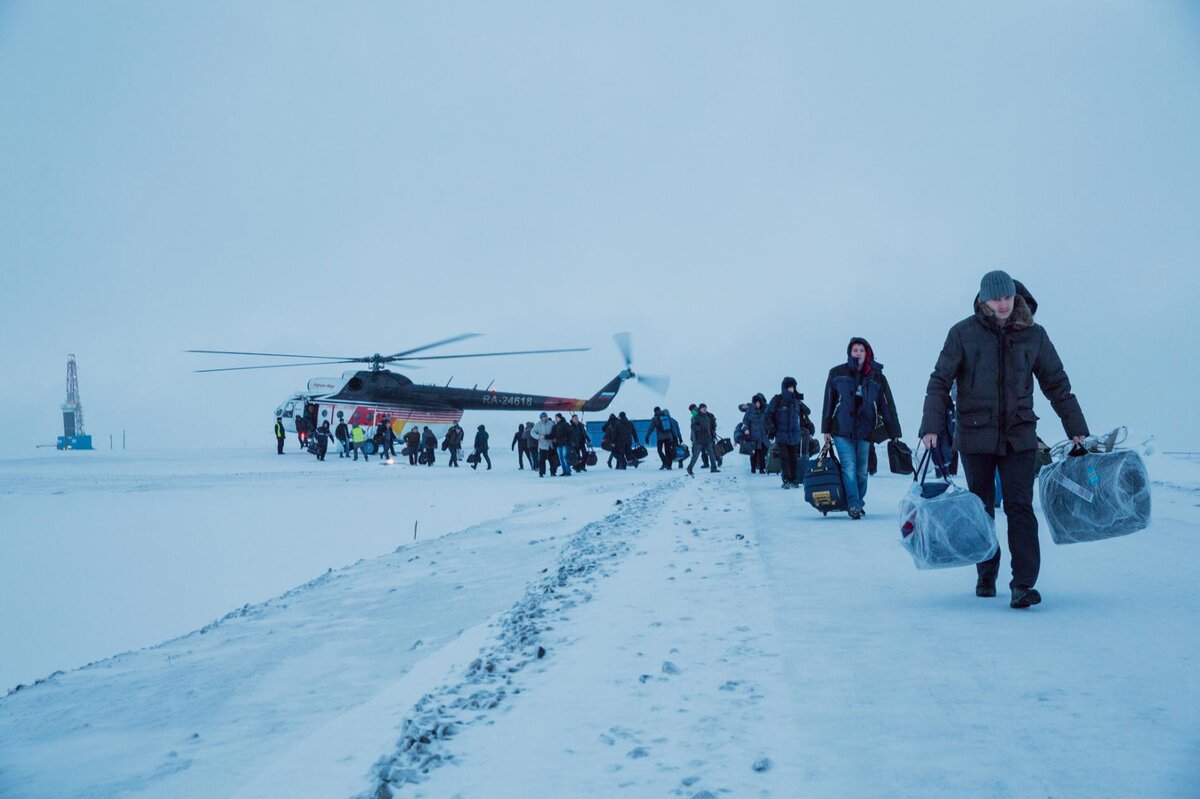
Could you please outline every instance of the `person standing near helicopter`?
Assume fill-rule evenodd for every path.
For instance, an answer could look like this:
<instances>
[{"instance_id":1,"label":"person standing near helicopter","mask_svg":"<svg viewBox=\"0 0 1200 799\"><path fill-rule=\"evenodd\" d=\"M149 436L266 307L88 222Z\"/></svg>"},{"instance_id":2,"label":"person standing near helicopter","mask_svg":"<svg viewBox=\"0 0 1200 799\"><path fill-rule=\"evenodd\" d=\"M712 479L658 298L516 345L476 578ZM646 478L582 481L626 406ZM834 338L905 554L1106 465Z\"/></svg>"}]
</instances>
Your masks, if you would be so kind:
<instances>
[{"instance_id":1,"label":"person standing near helicopter","mask_svg":"<svg viewBox=\"0 0 1200 799\"><path fill-rule=\"evenodd\" d=\"M418 461L418 453L421 441L421 435L415 424L403 437L408 455L410 465L417 465Z\"/></svg>"},{"instance_id":2,"label":"person standing near helicopter","mask_svg":"<svg viewBox=\"0 0 1200 799\"><path fill-rule=\"evenodd\" d=\"M277 453L281 455L284 454L285 429L282 423L282 416L277 416L274 430L277 441Z\"/></svg>"},{"instance_id":3,"label":"person standing near helicopter","mask_svg":"<svg viewBox=\"0 0 1200 799\"><path fill-rule=\"evenodd\" d=\"M424 425L421 437L421 445L422 455L425 461L424 465L429 466L434 465L438 443L436 435L432 431L430 427Z\"/></svg>"},{"instance_id":4,"label":"person standing near helicopter","mask_svg":"<svg viewBox=\"0 0 1200 799\"><path fill-rule=\"evenodd\" d=\"M340 448L339 453L339 458L349 458L350 439L349 430L342 414L339 410L338 415L338 423L335 429L335 437L339 443Z\"/></svg>"}]
</instances>

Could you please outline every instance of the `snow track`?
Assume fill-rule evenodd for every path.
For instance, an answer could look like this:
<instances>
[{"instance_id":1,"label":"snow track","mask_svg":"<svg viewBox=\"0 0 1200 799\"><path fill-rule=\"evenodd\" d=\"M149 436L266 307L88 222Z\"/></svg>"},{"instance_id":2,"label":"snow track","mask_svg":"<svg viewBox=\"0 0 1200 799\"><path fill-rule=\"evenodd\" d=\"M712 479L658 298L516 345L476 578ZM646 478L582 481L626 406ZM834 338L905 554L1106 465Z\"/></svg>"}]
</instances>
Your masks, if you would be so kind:
<instances>
[{"instance_id":1,"label":"snow track","mask_svg":"<svg viewBox=\"0 0 1200 799\"><path fill-rule=\"evenodd\" d=\"M640 534L661 510L664 495L681 485L675 481L655 486L624 502L618 500L619 509L598 521L591 522L576 532L562 549L556 570L531 584L520 601L496 622L497 633L457 680L440 686L424 695L401 725L401 736L394 753L379 760L374 769L375 786L361 796L376 799L390 799L400 786L424 783L432 771L455 759L453 740L465 727L489 721L489 714L522 692L520 673L530 664L550 656L544 634L553 628L552 621L570 621L564 614L592 599L592 589L630 552L631 540Z\"/></svg>"}]
</instances>

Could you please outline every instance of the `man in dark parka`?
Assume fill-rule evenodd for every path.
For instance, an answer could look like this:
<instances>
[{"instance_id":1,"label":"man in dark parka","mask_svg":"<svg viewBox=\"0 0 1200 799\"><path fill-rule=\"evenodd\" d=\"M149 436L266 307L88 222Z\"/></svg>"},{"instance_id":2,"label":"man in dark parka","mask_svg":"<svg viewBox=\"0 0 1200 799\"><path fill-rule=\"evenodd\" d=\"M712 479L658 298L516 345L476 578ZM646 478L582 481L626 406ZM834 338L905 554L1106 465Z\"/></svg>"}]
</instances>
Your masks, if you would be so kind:
<instances>
[{"instance_id":1,"label":"man in dark parka","mask_svg":"<svg viewBox=\"0 0 1200 799\"><path fill-rule=\"evenodd\" d=\"M999 270L984 275L973 315L952 326L928 383L921 428L922 441L929 450L935 447L949 407L951 386L957 381L957 421L954 444L966 473L969 490L978 495L989 513L994 515L995 472L999 472L1007 520L1012 572L1010 606L1025 609L1042 601L1035 587L1041 565L1037 523L1032 506L1037 450L1036 414L1033 409L1033 381L1034 377L1062 423L1068 437L1081 442L1088 434L1087 424L1062 363L1045 330L1033 321L1032 297L1019 291L1011 276ZM989 560L977 565L977 596L995 597L1000 560L1000 550Z\"/></svg>"}]
</instances>

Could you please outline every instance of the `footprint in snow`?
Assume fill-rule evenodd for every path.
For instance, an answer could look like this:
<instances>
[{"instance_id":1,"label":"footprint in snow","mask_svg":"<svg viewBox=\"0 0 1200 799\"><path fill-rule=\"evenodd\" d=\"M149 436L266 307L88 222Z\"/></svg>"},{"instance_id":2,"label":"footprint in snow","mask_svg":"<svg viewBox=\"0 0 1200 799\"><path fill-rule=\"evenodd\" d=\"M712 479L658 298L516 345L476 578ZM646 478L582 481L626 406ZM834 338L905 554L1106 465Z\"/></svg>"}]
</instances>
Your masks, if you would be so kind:
<instances>
[{"instance_id":1,"label":"footprint in snow","mask_svg":"<svg viewBox=\"0 0 1200 799\"><path fill-rule=\"evenodd\" d=\"M681 674L681 670L677 665L670 661L664 661L661 668L664 674L673 675L677 675Z\"/></svg>"}]
</instances>

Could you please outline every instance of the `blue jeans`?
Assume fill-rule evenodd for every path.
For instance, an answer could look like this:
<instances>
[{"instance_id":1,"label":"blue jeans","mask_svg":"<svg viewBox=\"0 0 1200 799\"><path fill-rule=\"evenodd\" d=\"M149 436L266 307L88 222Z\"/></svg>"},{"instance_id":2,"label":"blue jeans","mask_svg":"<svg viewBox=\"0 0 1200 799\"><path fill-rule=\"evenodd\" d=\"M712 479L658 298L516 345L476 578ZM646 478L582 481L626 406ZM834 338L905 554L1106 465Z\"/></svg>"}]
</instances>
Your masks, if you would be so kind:
<instances>
[{"instance_id":1,"label":"blue jeans","mask_svg":"<svg viewBox=\"0 0 1200 799\"><path fill-rule=\"evenodd\" d=\"M561 469L562 476L567 476L571 474L571 469L569 465L568 454L572 448L566 445L562 445L556 447Z\"/></svg>"},{"instance_id":2,"label":"blue jeans","mask_svg":"<svg viewBox=\"0 0 1200 799\"><path fill-rule=\"evenodd\" d=\"M870 442L866 440L856 441L841 437L834 437L833 442L842 467L843 481L846 492L848 507L863 508L867 488Z\"/></svg>"}]
</instances>

